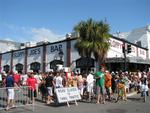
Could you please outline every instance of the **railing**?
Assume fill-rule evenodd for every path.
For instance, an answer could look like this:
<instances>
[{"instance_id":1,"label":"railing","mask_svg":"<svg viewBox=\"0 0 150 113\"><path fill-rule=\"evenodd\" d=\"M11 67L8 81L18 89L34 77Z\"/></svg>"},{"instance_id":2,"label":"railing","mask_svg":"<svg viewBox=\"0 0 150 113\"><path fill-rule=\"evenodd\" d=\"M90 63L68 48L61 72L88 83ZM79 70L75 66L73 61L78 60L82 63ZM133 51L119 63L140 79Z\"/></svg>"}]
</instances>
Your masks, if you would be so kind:
<instances>
[{"instance_id":1,"label":"railing","mask_svg":"<svg viewBox=\"0 0 150 113\"><path fill-rule=\"evenodd\" d=\"M10 109L13 107L17 108L20 107L24 107L28 105L32 106L32 111L34 111L34 95L32 91L29 91L29 87L27 86L23 86L21 87L12 87L8 88L4 87L5 88L0 88L0 110L4 110L4 109L8 110L8 104L8 100L12 100L11 101L13 100L13 105L11 106L9 106L9 110ZM10 92L9 93L10 88L14 93L14 97L12 93L11 97L12 95L14 99L9 99L8 95L9 96L8 92L9 94Z\"/></svg>"}]
</instances>

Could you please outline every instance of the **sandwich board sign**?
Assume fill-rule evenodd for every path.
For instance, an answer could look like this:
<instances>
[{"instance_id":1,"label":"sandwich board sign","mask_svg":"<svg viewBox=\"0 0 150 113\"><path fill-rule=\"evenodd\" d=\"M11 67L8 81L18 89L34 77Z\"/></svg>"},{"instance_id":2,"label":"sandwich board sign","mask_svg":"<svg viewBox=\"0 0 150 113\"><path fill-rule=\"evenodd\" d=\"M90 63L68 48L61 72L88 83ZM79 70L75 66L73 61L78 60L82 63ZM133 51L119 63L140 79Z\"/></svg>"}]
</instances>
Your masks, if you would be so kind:
<instances>
[{"instance_id":1,"label":"sandwich board sign","mask_svg":"<svg viewBox=\"0 0 150 113\"><path fill-rule=\"evenodd\" d=\"M68 108L69 106L69 102L71 101L75 101L76 105L77 105L77 104L76 100L80 100L81 98L79 91L77 87L70 87L66 88L56 88L56 92L57 98L59 103L63 103L67 102Z\"/></svg>"}]
</instances>

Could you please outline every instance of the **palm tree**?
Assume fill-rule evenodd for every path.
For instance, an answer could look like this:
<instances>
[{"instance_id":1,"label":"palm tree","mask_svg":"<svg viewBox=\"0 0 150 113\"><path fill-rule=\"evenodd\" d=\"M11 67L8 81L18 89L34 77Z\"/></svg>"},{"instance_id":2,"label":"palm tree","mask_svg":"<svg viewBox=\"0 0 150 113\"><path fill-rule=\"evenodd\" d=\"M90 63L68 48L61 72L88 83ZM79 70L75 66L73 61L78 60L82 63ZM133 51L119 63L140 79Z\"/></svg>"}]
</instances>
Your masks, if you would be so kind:
<instances>
[{"instance_id":1,"label":"palm tree","mask_svg":"<svg viewBox=\"0 0 150 113\"><path fill-rule=\"evenodd\" d=\"M79 35L78 40L77 38L77 43L75 44L75 48L77 49L80 56L83 57L92 57L90 56L94 55L96 61L98 61L99 66L105 61L106 55L108 50L110 46L109 41L110 36L109 33L109 26L106 22L102 21L95 21L91 18L86 21L82 21L77 24L74 28L74 31L78 33Z\"/></svg>"}]
</instances>

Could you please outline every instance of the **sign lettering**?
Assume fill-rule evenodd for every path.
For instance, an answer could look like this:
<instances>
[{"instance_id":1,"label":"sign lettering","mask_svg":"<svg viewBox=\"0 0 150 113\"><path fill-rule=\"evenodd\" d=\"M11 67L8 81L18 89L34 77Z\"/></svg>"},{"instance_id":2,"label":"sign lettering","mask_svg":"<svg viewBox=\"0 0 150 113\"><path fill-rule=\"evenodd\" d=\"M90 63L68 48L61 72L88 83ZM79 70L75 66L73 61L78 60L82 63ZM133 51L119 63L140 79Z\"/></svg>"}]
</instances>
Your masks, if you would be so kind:
<instances>
[{"instance_id":1,"label":"sign lettering","mask_svg":"<svg viewBox=\"0 0 150 113\"><path fill-rule=\"evenodd\" d=\"M62 45L60 44L58 45L56 45L50 46L50 52L57 52L62 50Z\"/></svg>"},{"instance_id":2,"label":"sign lettering","mask_svg":"<svg viewBox=\"0 0 150 113\"><path fill-rule=\"evenodd\" d=\"M114 40L110 40L110 43L111 47L122 49L122 43L119 42Z\"/></svg>"},{"instance_id":3,"label":"sign lettering","mask_svg":"<svg viewBox=\"0 0 150 113\"><path fill-rule=\"evenodd\" d=\"M131 46L131 49L133 53L136 53L135 47Z\"/></svg>"},{"instance_id":4,"label":"sign lettering","mask_svg":"<svg viewBox=\"0 0 150 113\"><path fill-rule=\"evenodd\" d=\"M81 98L81 96L80 95L77 87L70 87L66 88L60 88L56 89L56 93L59 103L67 102L76 100L80 100Z\"/></svg>"},{"instance_id":5,"label":"sign lettering","mask_svg":"<svg viewBox=\"0 0 150 113\"><path fill-rule=\"evenodd\" d=\"M141 55L145 55L145 51L140 49L140 53Z\"/></svg>"},{"instance_id":6,"label":"sign lettering","mask_svg":"<svg viewBox=\"0 0 150 113\"><path fill-rule=\"evenodd\" d=\"M25 54L25 52L23 51L19 52L17 52L13 53L13 58L23 57Z\"/></svg>"},{"instance_id":7,"label":"sign lettering","mask_svg":"<svg viewBox=\"0 0 150 113\"><path fill-rule=\"evenodd\" d=\"M36 49L31 50L29 54L29 56L31 56L36 55L41 53L41 49L40 48L36 48Z\"/></svg>"},{"instance_id":8,"label":"sign lettering","mask_svg":"<svg viewBox=\"0 0 150 113\"><path fill-rule=\"evenodd\" d=\"M76 67L80 68L83 67L94 67L95 63L94 65L94 59L85 57L81 57L81 58L76 60Z\"/></svg>"}]
</instances>

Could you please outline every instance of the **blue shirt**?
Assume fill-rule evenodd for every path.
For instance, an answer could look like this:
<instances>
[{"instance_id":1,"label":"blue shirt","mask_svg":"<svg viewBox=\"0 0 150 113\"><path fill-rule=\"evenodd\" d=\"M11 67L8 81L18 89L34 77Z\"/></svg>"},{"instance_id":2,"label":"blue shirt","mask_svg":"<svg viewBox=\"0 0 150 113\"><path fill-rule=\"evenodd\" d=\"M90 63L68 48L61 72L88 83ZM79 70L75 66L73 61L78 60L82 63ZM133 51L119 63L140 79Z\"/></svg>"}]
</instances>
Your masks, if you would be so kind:
<instances>
[{"instance_id":1,"label":"blue shirt","mask_svg":"<svg viewBox=\"0 0 150 113\"><path fill-rule=\"evenodd\" d=\"M14 81L13 76L9 75L6 77L6 87L14 87Z\"/></svg>"}]
</instances>

